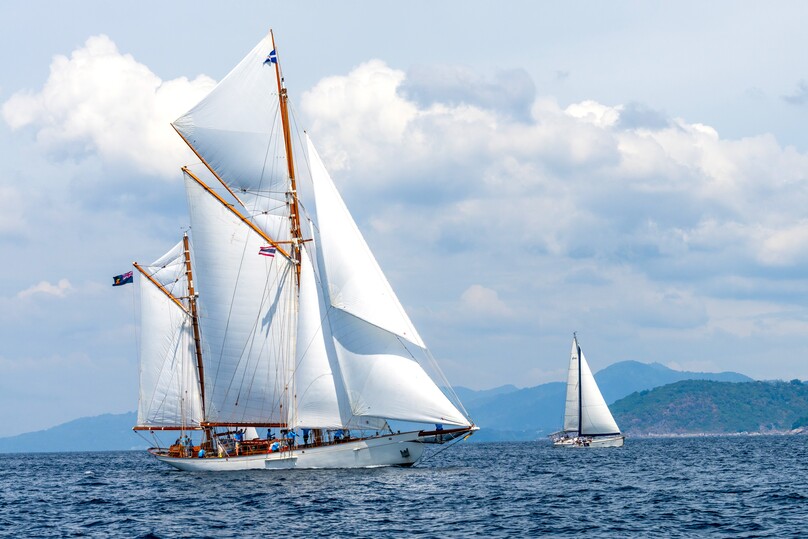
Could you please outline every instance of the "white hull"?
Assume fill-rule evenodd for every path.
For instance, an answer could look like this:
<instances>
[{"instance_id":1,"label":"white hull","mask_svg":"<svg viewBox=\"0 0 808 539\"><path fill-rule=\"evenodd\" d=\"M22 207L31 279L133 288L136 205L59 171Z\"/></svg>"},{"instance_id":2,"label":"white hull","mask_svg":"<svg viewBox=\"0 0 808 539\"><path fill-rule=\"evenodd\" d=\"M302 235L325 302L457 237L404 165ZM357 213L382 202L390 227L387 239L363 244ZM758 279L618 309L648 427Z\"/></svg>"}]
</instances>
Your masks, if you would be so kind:
<instances>
[{"instance_id":1,"label":"white hull","mask_svg":"<svg viewBox=\"0 0 808 539\"><path fill-rule=\"evenodd\" d=\"M316 447L300 447L289 451L285 451L234 457L186 458L171 457L150 451L158 460L185 471L233 471L257 469L351 468L360 468L386 466L411 466L421 458L424 450L424 444L418 440L419 431L410 432Z\"/></svg>"},{"instance_id":2,"label":"white hull","mask_svg":"<svg viewBox=\"0 0 808 539\"><path fill-rule=\"evenodd\" d=\"M607 447L623 447L625 437L622 435L615 436L589 437L572 437L557 439L553 440L553 446L558 447L584 448L588 447L592 448Z\"/></svg>"}]
</instances>

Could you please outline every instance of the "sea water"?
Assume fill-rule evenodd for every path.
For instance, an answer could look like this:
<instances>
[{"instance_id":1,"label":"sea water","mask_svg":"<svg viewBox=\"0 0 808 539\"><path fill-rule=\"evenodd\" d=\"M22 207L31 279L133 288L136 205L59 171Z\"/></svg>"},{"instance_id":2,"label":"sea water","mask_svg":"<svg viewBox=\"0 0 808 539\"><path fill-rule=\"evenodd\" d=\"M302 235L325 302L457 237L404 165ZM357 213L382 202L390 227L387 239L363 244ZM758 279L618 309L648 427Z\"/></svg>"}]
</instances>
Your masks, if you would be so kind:
<instances>
[{"instance_id":1,"label":"sea water","mask_svg":"<svg viewBox=\"0 0 808 539\"><path fill-rule=\"evenodd\" d=\"M11 537L308 537L325 536L362 537L808 537L808 436L734 436L692 438L628 439L624 448L588 449L554 448L544 441L528 443L463 443L435 455L416 467L345 470L309 470L202 473L181 472L159 463L143 452L16 454L0 455L0 535Z\"/></svg>"}]
</instances>

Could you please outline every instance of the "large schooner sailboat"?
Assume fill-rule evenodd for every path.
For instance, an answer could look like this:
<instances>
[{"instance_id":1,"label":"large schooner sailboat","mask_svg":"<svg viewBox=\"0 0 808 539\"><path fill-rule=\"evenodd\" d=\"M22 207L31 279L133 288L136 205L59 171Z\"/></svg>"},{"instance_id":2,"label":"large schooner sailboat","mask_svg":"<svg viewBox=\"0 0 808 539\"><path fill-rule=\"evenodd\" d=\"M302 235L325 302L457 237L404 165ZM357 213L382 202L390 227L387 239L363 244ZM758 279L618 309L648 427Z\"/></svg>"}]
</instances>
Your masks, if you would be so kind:
<instances>
[{"instance_id":1,"label":"large schooner sailboat","mask_svg":"<svg viewBox=\"0 0 808 539\"><path fill-rule=\"evenodd\" d=\"M574 334L568 374L563 431L550 435L555 447L623 447L625 437L621 433L601 393Z\"/></svg>"},{"instance_id":2,"label":"large schooner sailboat","mask_svg":"<svg viewBox=\"0 0 808 539\"><path fill-rule=\"evenodd\" d=\"M141 330L141 368L137 431L179 431L179 439L167 448L158 443L148 451L159 460L182 470L224 470L412 465L421 459L426 444L456 441L477 431L387 281L307 135L292 139L288 98L272 31L198 104L171 124L202 162L197 169L183 167L190 217L190 233L164 255L149 265L134 264L140 274ZM293 147L305 144L304 167L295 165ZM412 428L394 431L389 421ZM311 185L303 185L298 176L306 177Z\"/></svg>"}]
</instances>

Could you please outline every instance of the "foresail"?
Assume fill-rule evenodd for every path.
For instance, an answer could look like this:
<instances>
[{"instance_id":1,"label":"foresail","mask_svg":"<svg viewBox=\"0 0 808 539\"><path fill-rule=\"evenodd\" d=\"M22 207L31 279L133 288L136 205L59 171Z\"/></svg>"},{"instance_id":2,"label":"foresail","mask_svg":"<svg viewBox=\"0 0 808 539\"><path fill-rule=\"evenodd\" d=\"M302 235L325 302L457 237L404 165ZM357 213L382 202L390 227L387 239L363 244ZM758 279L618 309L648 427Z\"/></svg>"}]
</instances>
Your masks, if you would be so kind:
<instances>
[{"instance_id":1,"label":"foresail","mask_svg":"<svg viewBox=\"0 0 808 539\"><path fill-rule=\"evenodd\" d=\"M321 268L328 286L329 304L386 331L397 335L424 349L424 343L404 310L355 223L308 136L307 143L315 202L318 231L320 240L318 246L323 264Z\"/></svg>"},{"instance_id":2,"label":"foresail","mask_svg":"<svg viewBox=\"0 0 808 539\"><path fill-rule=\"evenodd\" d=\"M421 338L400 303L357 227L310 140L306 138L314 193L317 230L317 257L320 277L325 284L326 308L336 354L353 415L357 417L374 417L416 422L437 423L465 426L470 425L469 419L452 404L423 368L431 359Z\"/></svg>"},{"instance_id":3,"label":"foresail","mask_svg":"<svg viewBox=\"0 0 808 539\"><path fill-rule=\"evenodd\" d=\"M347 426L347 415L340 410L349 410L340 375L334 372L338 367L334 355L329 326L325 318L325 307L321 300L308 249L304 248L302 255L299 300L299 308L294 382L296 399L294 425L300 427L341 428Z\"/></svg>"},{"instance_id":4,"label":"foresail","mask_svg":"<svg viewBox=\"0 0 808 539\"><path fill-rule=\"evenodd\" d=\"M285 202L288 178L283 136L280 127L278 88L275 66L268 58L273 46L268 34L203 100L173 123L178 132L212 170L241 198L241 191L260 192L277 200Z\"/></svg>"},{"instance_id":5,"label":"foresail","mask_svg":"<svg viewBox=\"0 0 808 539\"><path fill-rule=\"evenodd\" d=\"M563 431L579 431L579 360L578 355L580 350L576 339L574 338L571 352L566 390L566 395L564 421Z\"/></svg>"},{"instance_id":6,"label":"foresail","mask_svg":"<svg viewBox=\"0 0 808 539\"><path fill-rule=\"evenodd\" d=\"M453 405L424 370L420 363L429 361L426 350L403 339L399 336L360 319L341 309L332 307L328 313L337 356L354 416L380 417L405 421L446 424L464 426L470 425L469 419Z\"/></svg>"},{"instance_id":7,"label":"foresail","mask_svg":"<svg viewBox=\"0 0 808 539\"><path fill-rule=\"evenodd\" d=\"M186 189L190 211L195 273L199 291L200 324L203 336L207 421L222 423L282 423L288 419L289 397L287 383L290 378L296 316L293 266L286 258L266 249L266 241L186 174Z\"/></svg>"},{"instance_id":8,"label":"foresail","mask_svg":"<svg viewBox=\"0 0 808 539\"><path fill-rule=\"evenodd\" d=\"M619 429L597 385L594 377L582 352L581 355L581 400L582 404L581 417L581 434L590 435L619 433Z\"/></svg>"},{"instance_id":9,"label":"foresail","mask_svg":"<svg viewBox=\"0 0 808 539\"><path fill-rule=\"evenodd\" d=\"M198 426L202 419L201 397L194 353L190 316L153 283L146 279L140 279L141 332L140 347L140 387L137 426ZM176 298L186 297L188 289L184 266L183 245L181 241L164 256L143 269Z\"/></svg>"}]
</instances>

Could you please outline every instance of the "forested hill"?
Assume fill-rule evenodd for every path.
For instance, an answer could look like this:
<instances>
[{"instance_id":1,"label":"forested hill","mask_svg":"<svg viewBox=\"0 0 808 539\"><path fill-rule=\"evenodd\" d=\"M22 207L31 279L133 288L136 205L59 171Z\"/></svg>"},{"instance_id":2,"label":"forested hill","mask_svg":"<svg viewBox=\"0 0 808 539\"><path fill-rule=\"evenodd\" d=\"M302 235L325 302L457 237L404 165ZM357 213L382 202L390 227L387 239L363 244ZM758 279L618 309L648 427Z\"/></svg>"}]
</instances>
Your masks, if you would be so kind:
<instances>
[{"instance_id":1,"label":"forested hill","mask_svg":"<svg viewBox=\"0 0 808 539\"><path fill-rule=\"evenodd\" d=\"M630 435L724 433L785 431L808 426L808 384L795 380L788 382L750 382L734 383L699 380L686 380L645 391L634 393L614 403L610 407L621 430Z\"/></svg>"}]
</instances>

